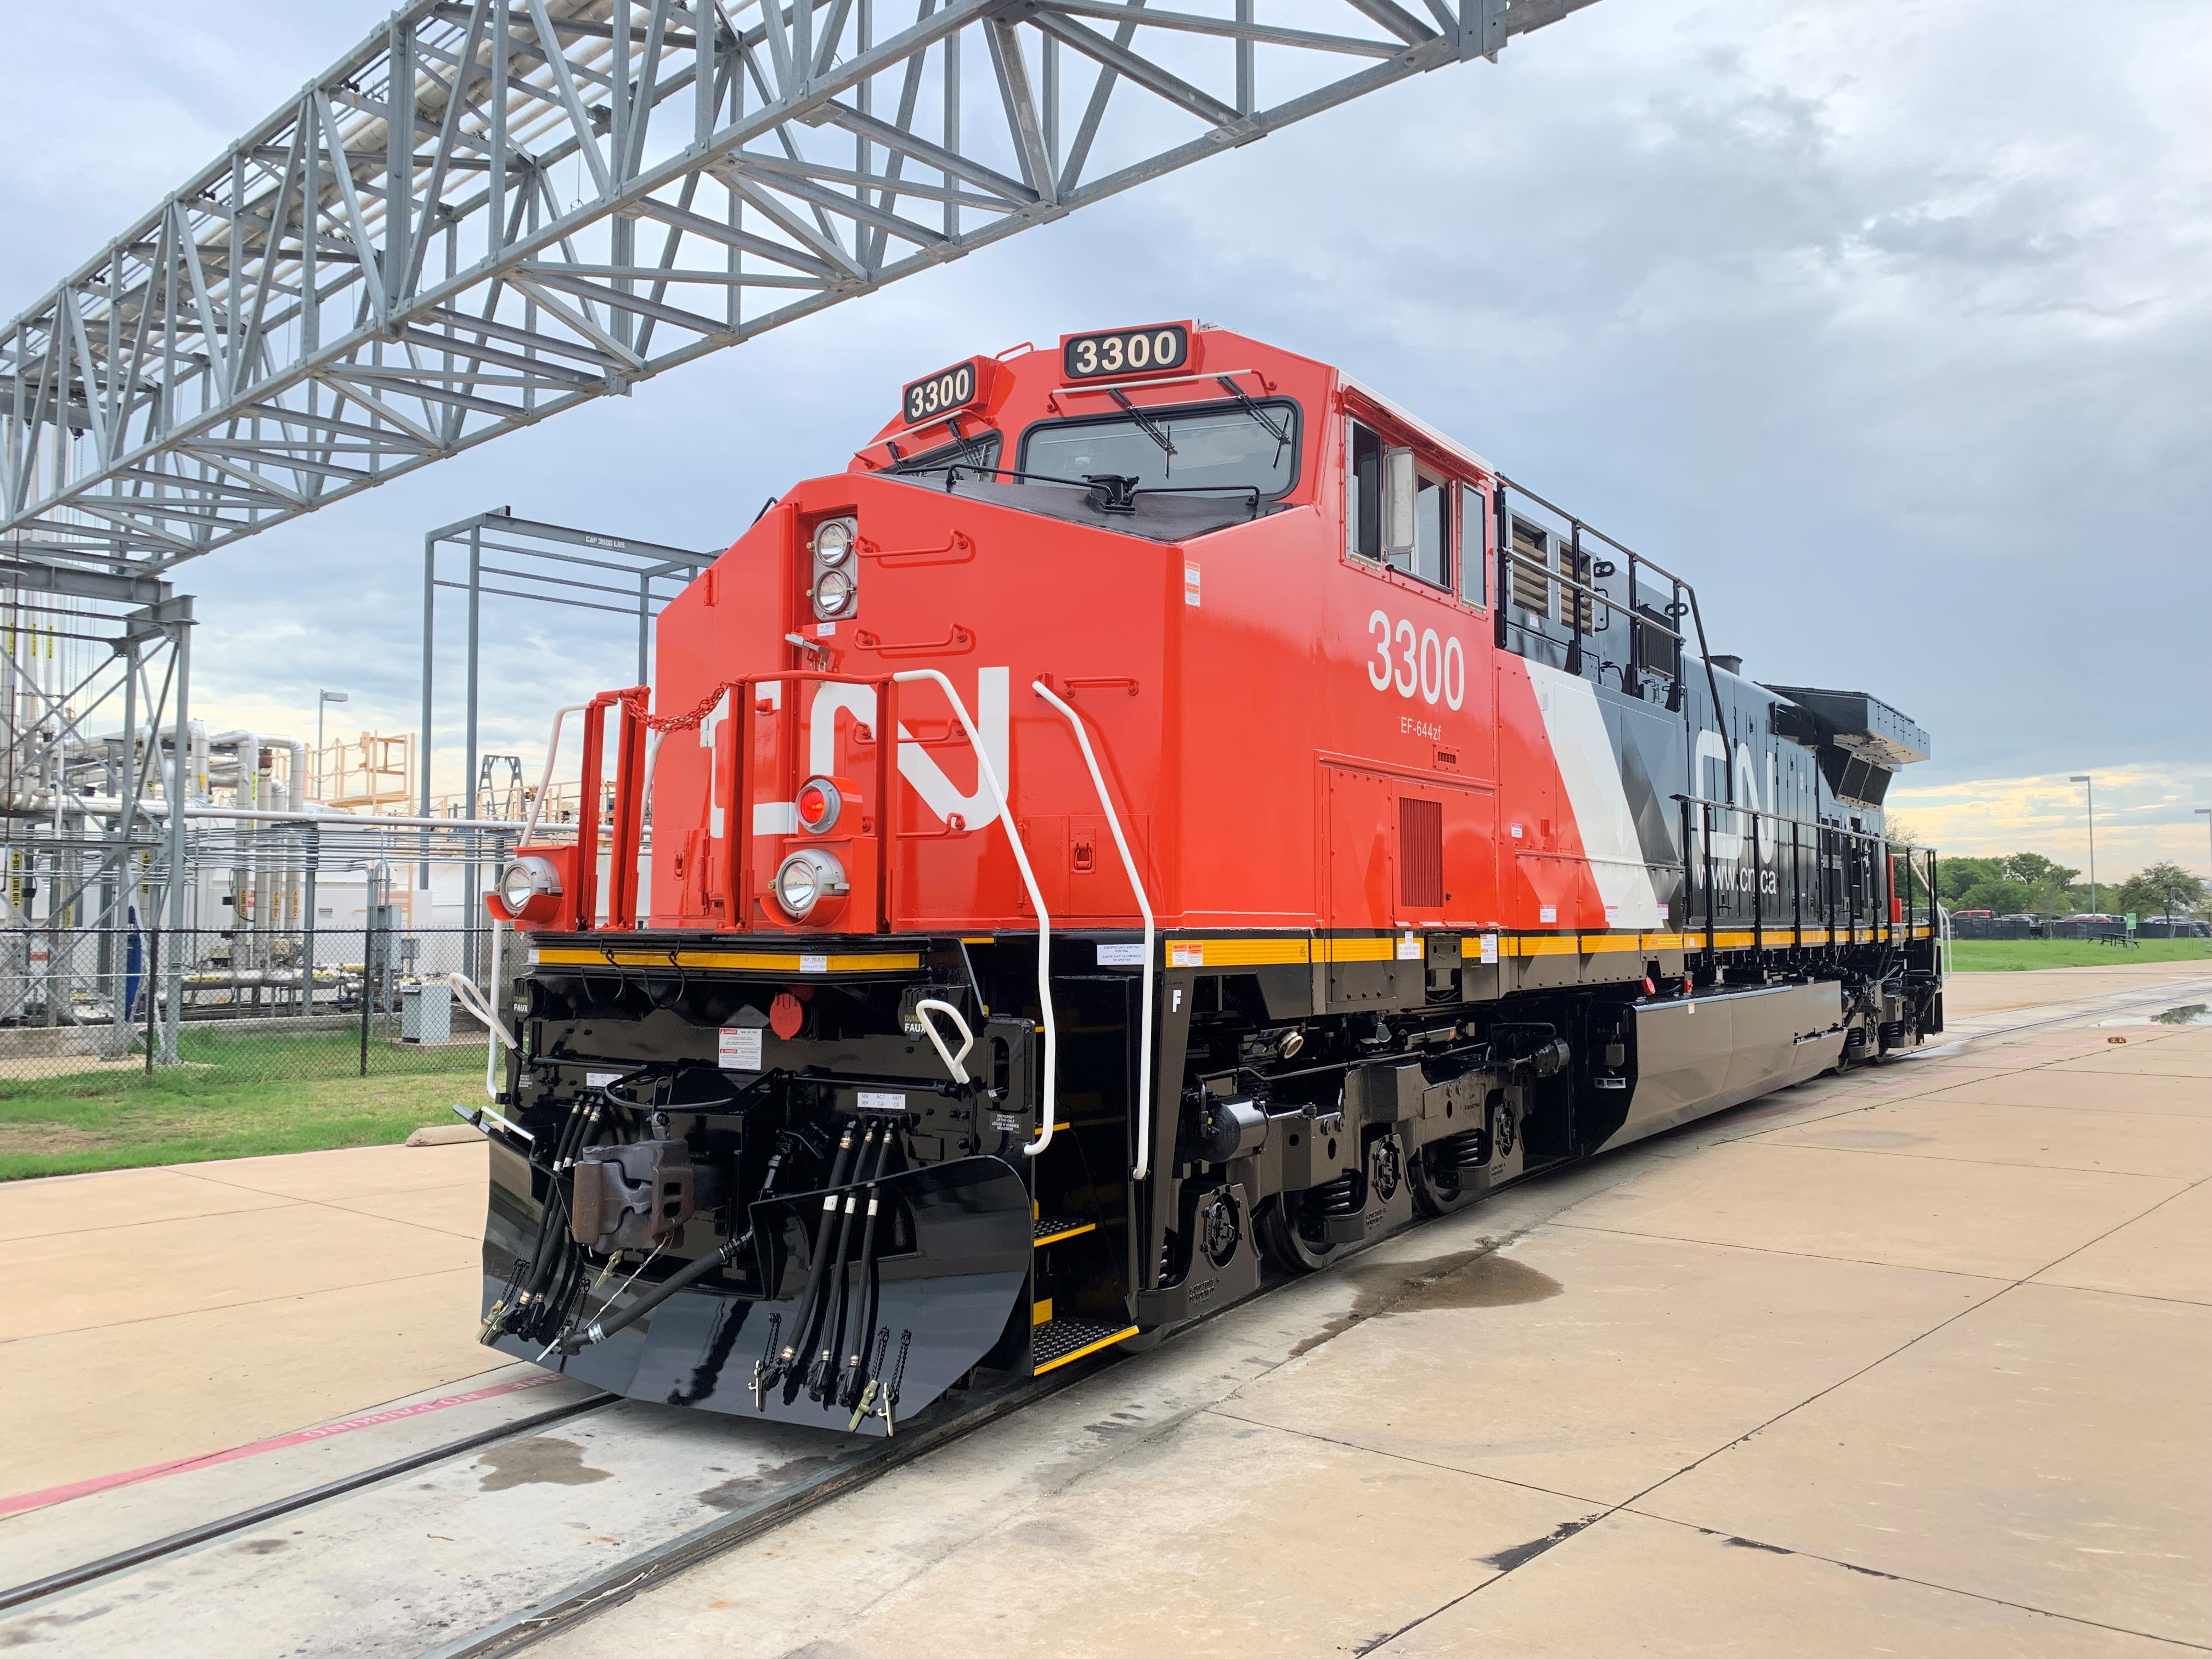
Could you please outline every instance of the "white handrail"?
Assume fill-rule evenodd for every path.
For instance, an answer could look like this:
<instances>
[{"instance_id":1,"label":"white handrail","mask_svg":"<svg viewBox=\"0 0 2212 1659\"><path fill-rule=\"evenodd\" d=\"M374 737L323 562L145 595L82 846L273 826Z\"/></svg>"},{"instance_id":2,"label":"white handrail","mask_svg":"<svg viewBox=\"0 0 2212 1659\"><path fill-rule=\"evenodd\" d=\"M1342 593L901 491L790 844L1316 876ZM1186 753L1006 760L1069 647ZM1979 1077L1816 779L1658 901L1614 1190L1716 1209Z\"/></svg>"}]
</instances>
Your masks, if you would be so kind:
<instances>
[{"instance_id":1,"label":"white handrail","mask_svg":"<svg viewBox=\"0 0 2212 1659\"><path fill-rule=\"evenodd\" d=\"M1066 718L1076 737L1143 919L1144 934L1141 986L1138 1104L1136 1115L1138 1152L1130 1179L1139 1182L1148 1177L1152 1134L1151 1100L1155 929L1154 915L1087 734L1086 728L1078 712L1040 682L1032 682L1032 690Z\"/></svg>"},{"instance_id":2,"label":"white handrail","mask_svg":"<svg viewBox=\"0 0 2212 1659\"><path fill-rule=\"evenodd\" d=\"M927 1038L939 1054L957 1085L966 1085L970 1077L962 1062L975 1043L973 1033L956 1006L939 999L927 998L915 1004L916 1016ZM950 1052L929 1017L933 1010L946 1014L957 1027L963 1042L957 1054Z\"/></svg>"},{"instance_id":3,"label":"white handrail","mask_svg":"<svg viewBox=\"0 0 2212 1659\"><path fill-rule=\"evenodd\" d=\"M450 988L466 1012L488 1028L496 1053L496 1045L502 1044L510 1048L519 1048L519 1042L506 1029L481 989L464 974L453 971L447 976Z\"/></svg>"},{"instance_id":4,"label":"white handrail","mask_svg":"<svg viewBox=\"0 0 2212 1659\"><path fill-rule=\"evenodd\" d=\"M979 775L991 789L1024 884L1037 916L1037 983L1044 1042L1044 1068L1040 1136L1022 1148L1025 1156L1035 1157L1045 1151L1053 1139L1056 1089L1057 1050L1056 1029L1049 987L1050 921L1005 791L980 733L948 678L941 671L925 669L900 672L890 678L901 684L928 679L939 685L968 736L977 757ZM887 741L900 742L896 731L888 733Z\"/></svg>"}]
</instances>

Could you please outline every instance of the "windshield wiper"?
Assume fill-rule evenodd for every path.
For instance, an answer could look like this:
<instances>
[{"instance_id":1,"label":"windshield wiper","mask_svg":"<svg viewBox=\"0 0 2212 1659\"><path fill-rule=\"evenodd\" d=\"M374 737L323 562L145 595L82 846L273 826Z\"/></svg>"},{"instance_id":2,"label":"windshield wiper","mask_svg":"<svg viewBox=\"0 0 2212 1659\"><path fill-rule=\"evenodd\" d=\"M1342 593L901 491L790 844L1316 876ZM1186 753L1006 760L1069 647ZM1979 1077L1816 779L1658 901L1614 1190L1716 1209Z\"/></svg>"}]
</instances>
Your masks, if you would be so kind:
<instances>
[{"instance_id":1,"label":"windshield wiper","mask_svg":"<svg viewBox=\"0 0 2212 1659\"><path fill-rule=\"evenodd\" d=\"M1243 392L1231 375L1216 375L1218 382L1244 413L1277 441L1277 449L1273 465L1279 464L1283 450L1291 441L1287 421L1279 426L1265 410Z\"/></svg>"},{"instance_id":2,"label":"windshield wiper","mask_svg":"<svg viewBox=\"0 0 2212 1659\"><path fill-rule=\"evenodd\" d=\"M1092 506L1103 513L1133 514L1136 496L1158 494L1231 493L1249 496L1249 514L1255 519L1264 495L1259 486L1246 484L1139 486L1134 476L1089 473L1079 478L1018 471L965 461L957 461L925 467L902 470L901 476L911 477L944 471L946 492L951 494L963 472L988 478L1006 478L1024 482L1058 484L1085 490Z\"/></svg>"},{"instance_id":3,"label":"windshield wiper","mask_svg":"<svg viewBox=\"0 0 2212 1659\"><path fill-rule=\"evenodd\" d=\"M1107 387L1109 393L1143 433L1152 440L1170 458L1178 453L1167 434L1143 411L1132 403L1119 387Z\"/></svg>"}]
</instances>

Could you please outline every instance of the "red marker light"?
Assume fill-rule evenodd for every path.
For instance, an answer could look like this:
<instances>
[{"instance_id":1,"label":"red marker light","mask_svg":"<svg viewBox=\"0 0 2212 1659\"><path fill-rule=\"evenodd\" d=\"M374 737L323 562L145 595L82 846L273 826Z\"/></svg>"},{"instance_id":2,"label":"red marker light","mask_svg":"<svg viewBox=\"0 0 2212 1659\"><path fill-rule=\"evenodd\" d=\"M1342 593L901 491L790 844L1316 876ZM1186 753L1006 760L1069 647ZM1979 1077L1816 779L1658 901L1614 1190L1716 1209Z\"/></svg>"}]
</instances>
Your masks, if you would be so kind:
<instances>
[{"instance_id":1,"label":"red marker light","mask_svg":"<svg viewBox=\"0 0 2212 1659\"><path fill-rule=\"evenodd\" d=\"M1655 995L1656 992L1656 983L1649 975L1642 980L1642 988L1644 995L1649 996Z\"/></svg>"},{"instance_id":2,"label":"red marker light","mask_svg":"<svg viewBox=\"0 0 2212 1659\"><path fill-rule=\"evenodd\" d=\"M810 778L801 786L795 798L795 813L799 827L811 833L825 834L836 826L842 811L842 797L836 783L829 778Z\"/></svg>"},{"instance_id":3,"label":"red marker light","mask_svg":"<svg viewBox=\"0 0 2212 1659\"><path fill-rule=\"evenodd\" d=\"M778 994L773 1000L769 1014L769 1025L779 1039L787 1041L793 1037L800 1029L804 1017L804 1011L798 998L787 990Z\"/></svg>"}]
</instances>

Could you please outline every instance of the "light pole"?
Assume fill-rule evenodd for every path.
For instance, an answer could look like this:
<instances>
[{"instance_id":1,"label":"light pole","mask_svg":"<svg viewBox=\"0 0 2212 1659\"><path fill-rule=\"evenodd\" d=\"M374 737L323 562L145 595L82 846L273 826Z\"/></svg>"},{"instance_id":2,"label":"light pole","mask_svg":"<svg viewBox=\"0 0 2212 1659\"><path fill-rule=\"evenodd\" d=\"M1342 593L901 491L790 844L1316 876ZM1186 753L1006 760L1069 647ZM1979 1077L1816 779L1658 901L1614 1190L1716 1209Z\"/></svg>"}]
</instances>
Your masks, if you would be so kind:
<instances>
[{"instance_id":1,"label":"light pole","mask_svg":"<svg viewBox=\"0 0 2212 1659\"><path fill-rule=\"evenodd\" d=\"M2208 841L2212 842L2212 807L2200 807L2194 810L2197 815L2207 817Z\"/></svg>"},{"instance_id":2,"label":"light pole","mask_svg":"<svg viewBox=\"0 0 2212 1659\"><path fill-rule=\"evenodd\" d=\"M2069 781L2087 785L2088 861L2092 888L2092 914L2101 914L2096 878L2094 860L2094 781L2090 775L2075 775L2069 776Z\"/></svg>"},{"instance_id":3,"label":"light pole","mask_svg":"<svg viewBox=\"0 0 2212 1659\"><path fill-rule=\"evenodd\" d=\"M349 700L349 693L321 690L319 693L318 713L318 732L315 769L319 786L320 781L321 760L325 742L325 714L327 705L333 703L346 703Z\"/></svg>"}]
</instances>

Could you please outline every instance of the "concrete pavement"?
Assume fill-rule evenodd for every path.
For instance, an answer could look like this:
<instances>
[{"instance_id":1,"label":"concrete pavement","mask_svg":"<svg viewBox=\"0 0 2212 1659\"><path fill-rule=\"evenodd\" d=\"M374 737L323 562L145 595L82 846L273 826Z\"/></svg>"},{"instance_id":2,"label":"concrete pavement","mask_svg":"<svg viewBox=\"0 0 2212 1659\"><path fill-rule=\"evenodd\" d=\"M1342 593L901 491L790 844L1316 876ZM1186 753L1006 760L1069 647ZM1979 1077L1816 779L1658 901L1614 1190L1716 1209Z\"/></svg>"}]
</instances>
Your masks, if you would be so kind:
<instances>
[{"instance_id":1,"label":"concrete pavement","mask_svg":"<svg viewBox=\"0 0 2212 1659\"><path fill-rule=\"evenodd\" d=\"M2212 1442L2201 1403L2212 1329L2212 1028L2095 1024L2116 995L2212 996L2202 963L1954 978L1954 1025L1994 1034L1932 1055L1794 1090L1428 1225L1130 1359L552 1641L549 1653L624 1655L641 1642L774 1659L1185 1651L1201 1654L2148 1654L2212 1644ZM521 1377L472 1342L482 1151L389 1147L0 1187L0 1234L20 1255L12 1339L0 1343L0 1497L216 1450L407 1394L428 1400ZM147 1535L392 1453L393 1426L108 1492L71 1526ZM408 1420L409 1445L568 1395L566 1383ZM554 1481L590 1433L558 1425L532 1438ZM274 1653L289 1650L281 1595L259 1609ZM745 1426L685 1415L687 1433L742 1435ZM317 1565L323 1595L348 1581L338 1559ZM544 1498L589 1508L590 1486Z\"/></svg>"},{"instance_id":2,"label":"concrete pavement","mask_svg":"<svg viewBox=\"0 0 2212 1659\"><path fill-rule=\"evenodd\" d=\"M2148 1656L2212 1644L2212 1441L2203 1394L2212 1364L2212 1029L2084 1026L1988 1038L1967 1051L1808 1086L1425 1228L1113 1369L551 1641L562 1659L616 1659L641 1645L772 1659L975 1659L1000 1655L1774 1656ZM1953 1000L1961 1021L2019 1022L2021 975L1973 975ZM2039 1001L2097 996L2160 978L2046 976Z\"/></svg>"}]
</instances>

